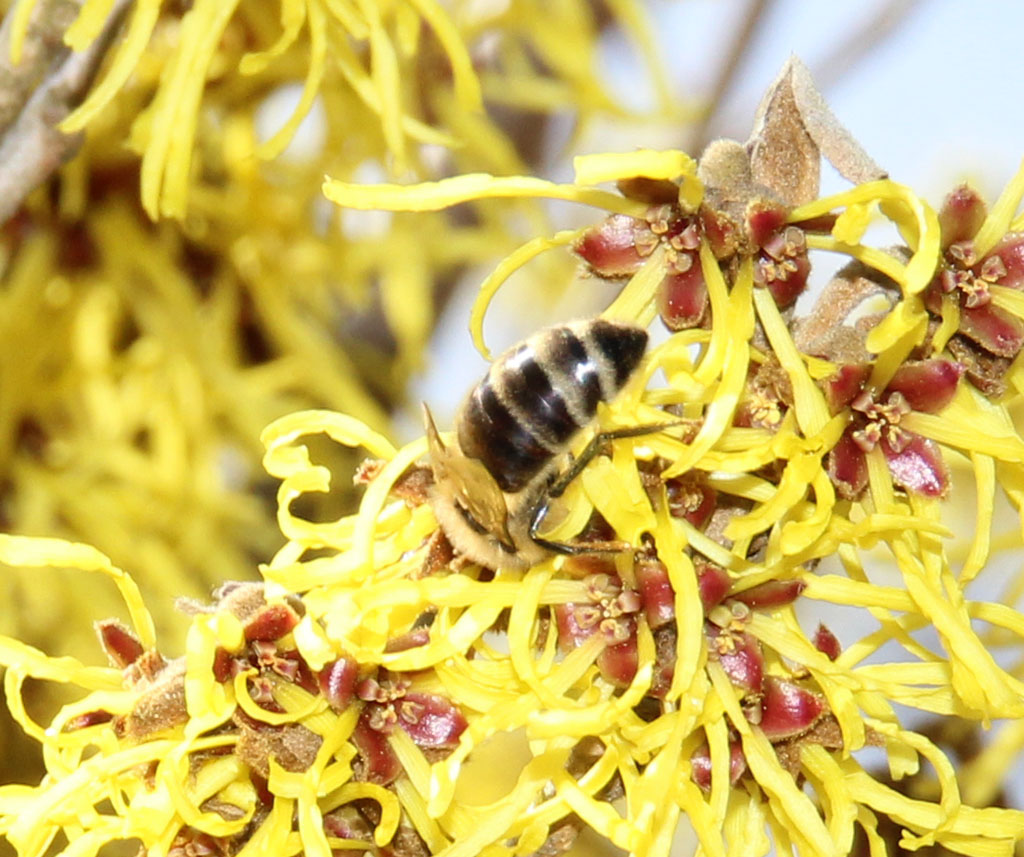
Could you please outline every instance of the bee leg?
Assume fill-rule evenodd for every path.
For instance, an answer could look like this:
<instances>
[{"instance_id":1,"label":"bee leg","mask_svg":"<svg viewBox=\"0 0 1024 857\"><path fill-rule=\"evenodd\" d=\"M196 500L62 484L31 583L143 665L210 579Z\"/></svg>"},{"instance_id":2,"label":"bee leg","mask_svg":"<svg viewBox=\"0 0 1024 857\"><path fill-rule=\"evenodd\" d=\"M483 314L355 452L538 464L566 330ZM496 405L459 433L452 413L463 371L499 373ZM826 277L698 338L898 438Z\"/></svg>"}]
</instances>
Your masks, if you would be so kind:
<instances>
[{"instance_id":1,"label":"bee leg","mask_svg":"<svg viewBox=\"0 0 1024 857\"><path fill-rule=\"evenodd\" d=\"M532 511L528 533L531 540L540 546L554 553L572 556L599 553L617 553L632 549L632 545L623 541L555 542L539 536L539 530L549 507L549 500L560 496L572 482L599 453L613 440L650 434L679 425L690 424L690 419L662 423L641 425L601 432L595 435L580 454L563 473L556 478Z\"/></svg>"},{"instance_id":2,"label":"bee leg","mask_svg":"<svg viewBox=\"0 0 1024 857\"><path fill-rule=\"evenodd\" d=\"M576 556L609 553L620 553L633 550L633 545L623 541L600 541L567 543L550 541L539 537L533 540L542 547L551 552L567 556Z\"/></svg>"},{"instance_id":3,"label":"bee leg","mask_svg":"<svg viewBox=\"0 0 1024 857\"><path fill-rule=\"evenodd\" d=\"M576 555L580 552L574 544L552 541L539 536L539 530L548 510L550 504L545 500L541 500L532 511L528 533L531 540L543 548L552 552L564 555Z\"/></svg>"},{"instance_id":4,"label":"bee leg","mask_svg":"<svg viewBox=\"0 0 1024 857\"><path fill-rule=\"evenodd\" d=\"M632 550L632 545L626 542L614 540L604 541L595 541L559 542L546 539L539 535L539 530L548 509L548 502L541 502L537 506L532 515L529 533L531 540L540 546L554 553L569 556L575 556L599 553L617 553Z\"/></svg>"},{"instance_id":5,"label":"bee leg","mask_svg":"<svg viewBox=\"0 0 1024 857\"><path fill-rule=\"evenodd\" d=\"M689 424L690 420L679 420L680 421L635 426L612 430L598 433L591 439L578 457L574 459L569 467L553 481L547 492L548 497L558 498L597 455L601 453L607 443L617 439L641 436L656 433L662 430L684 424ZM546 511L547 505L543 505L542 512Z\"/></svg>"}]
</instances>

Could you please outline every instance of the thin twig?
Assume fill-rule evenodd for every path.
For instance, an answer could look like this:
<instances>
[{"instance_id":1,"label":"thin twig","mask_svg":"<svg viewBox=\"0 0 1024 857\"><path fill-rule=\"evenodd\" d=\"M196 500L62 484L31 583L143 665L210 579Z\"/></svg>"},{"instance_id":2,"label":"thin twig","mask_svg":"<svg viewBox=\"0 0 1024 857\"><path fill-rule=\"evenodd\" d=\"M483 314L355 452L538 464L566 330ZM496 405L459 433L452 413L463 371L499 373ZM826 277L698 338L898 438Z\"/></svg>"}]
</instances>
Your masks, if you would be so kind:
<instances>
[{"instance_id":1,"label":"thin twig","mask_svg":"<svg viewBox=\"0 0 1024 857\"><path fill-rule=\"evenodd\" d=\"M885 41L895 33L917 7L922 4L922 0L891 0L875 11L871 18L863 22L842 42L833 48L825 58L812 64L813 77L822 93L834 86ZM720 135L723 129L717 126L726 96L736 78L737 67L753 36L760 16L766 11L765 4L752 2L750 12L742 28L737 32L731 49L709 98L709 112L691 133L688 151L699 153L711 139Z\"/></svg>"},{"instance_id":2,"label":"thin twig","mask_svg":"<svg viewBox=\"0 0 1024 857\"><path fill-rule=\"evenodd\" d=\"M0 28L0 223L5 222L19 207L27 195L42 183L81 147L82 133L66 135L56 128L79 102L89 87L131 0L116 0L103 30L85 50L73 53L62 41L63 33L80 9L82 0L40 0L33 11L20 62L14 65L10 55L12 15L8 14Z\"/></svg>"},{"instance_id":3,"label":"thin twig","mask_svg":"<svg viewBox=\"0 0 1024 857\"><path fill-rule=\"evenodd\" d=\"M726 97L735 82L741 63L758 28L772 2L768 0L751 0L747 13L742 16L741 26L734 32L730 48L719 68L717 77L707 98L708 108L702 117L689 132L689 144L686 149L696 154L703 150L710 141L710 134Z\"/></svg>"}]
</instances>

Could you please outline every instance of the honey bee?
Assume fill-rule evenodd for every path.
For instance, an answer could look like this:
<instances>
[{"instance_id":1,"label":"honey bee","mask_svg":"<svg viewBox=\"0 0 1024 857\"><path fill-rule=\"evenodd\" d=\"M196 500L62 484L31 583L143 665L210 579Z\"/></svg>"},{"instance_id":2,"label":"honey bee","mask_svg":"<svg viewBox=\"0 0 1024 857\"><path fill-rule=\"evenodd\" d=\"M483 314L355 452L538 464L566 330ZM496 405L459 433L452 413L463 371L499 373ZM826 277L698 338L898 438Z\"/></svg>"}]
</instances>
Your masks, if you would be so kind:
<instances>
[{"instance_id":1,"label":"honey bee","mask_svg":"<svg viewBox=\"0 0 1024 857\"><path fill-rule=\"evenodd\" d=\"M599 402L612 400L639 366L648 341L646 330L632 323L597 318L545 328L502 354L462 403L456 415L456 443L444 446L427 405L423 406L434 486L429 497L441 528L459 553L488 568L527 568L553 552L572 554L594 549L544 540L537 534L552 499L560 495L609 438L646 434L663 426L642 426L597 435L579 457L560 474L571 442L581 430L593 422Z\"/></svg>"}]
</instances>

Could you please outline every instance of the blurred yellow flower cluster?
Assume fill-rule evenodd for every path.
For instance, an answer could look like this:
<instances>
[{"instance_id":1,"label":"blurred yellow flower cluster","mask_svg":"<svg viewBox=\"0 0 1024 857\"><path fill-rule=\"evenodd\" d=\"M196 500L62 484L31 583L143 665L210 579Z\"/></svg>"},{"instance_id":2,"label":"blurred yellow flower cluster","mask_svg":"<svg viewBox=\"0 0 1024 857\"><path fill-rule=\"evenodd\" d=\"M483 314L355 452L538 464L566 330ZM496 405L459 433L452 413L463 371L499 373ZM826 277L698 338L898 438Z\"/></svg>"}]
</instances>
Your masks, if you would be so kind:
<instances>
[{"instance_id":1,"label":"blurred yellow flower cluster","mask_svg":"<svg viewBox=\"0 0 1024 857\"><path fill-rule=\"evenodd\" d=\"M2 235L4 345L0 446L4 476L3 517L8 531L87 538L163 596L201 594L216 580L244 577L277 542L265 479L258 470L258 432L275 417L303 407L339 407L383 429L411 370L418 368L437 310L465 266L496 257L514 245L513 218L525 214L536 230L545 222L540 212L479 206L461 216L394 217L383 232L350 227L319 195L323 174L433 176L458 168L521 173L535 155L548 111L569 112L577 121L618 109L594 74L601 23L582 2L551 4L544 21L561 21L557 47L528 2L450 11L432 0L413 3L286 3L197 3L184 12L157 2L132 3L123 30L85 100L61 127L88 130L82 150L20 208ZM2 628L71 652L90 642L69 630L80 603L6 577L6 599L22 608L6 614ZM111 3L22 2L11 8L13 55L32 37L31 17L73 13L65 41L76 50L90 44L111 12ZM635 4L623 2L614 11L643 44L647 25ZM482 109L483 99L505 111L505 126ZM303 119L305 138L287 149Z\"/></svg>"}]
</instances>

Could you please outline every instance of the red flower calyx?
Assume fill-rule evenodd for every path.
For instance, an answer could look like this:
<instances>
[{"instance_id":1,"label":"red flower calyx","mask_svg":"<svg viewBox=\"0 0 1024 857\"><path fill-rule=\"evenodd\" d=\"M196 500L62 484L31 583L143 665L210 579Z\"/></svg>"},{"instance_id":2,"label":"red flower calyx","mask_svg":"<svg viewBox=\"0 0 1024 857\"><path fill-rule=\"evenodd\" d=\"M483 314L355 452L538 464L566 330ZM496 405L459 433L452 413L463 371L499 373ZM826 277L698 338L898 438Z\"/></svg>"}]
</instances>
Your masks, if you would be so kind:
<instances>
[{"instance_id":1,"label":"red flower calyx","mask_svg":"<svg viewBox=\"0 0 1024 857\"><path fill-rule=\"evenodd\" d=\"M943 497L949 488L949 475L938 446L932 441L906 429L902 419L911 412L938 413L951 402L965 367L961 364L942 359L909 362L900 367L884 390L878 392L865 387L870 373L866 366L844 366L823 384L827 400L834 414L848 405L853 412L853 418L839 441L829 454L828 471L840 495L848 499L856 499L867 485L867 454L879 447L885 457L894 483L908 490L932 497Z\"/></svg>"},{"instance_id":2,"label":"red flower calyx","mask_svg":"<svg viewBox=\"0 0 1024 857\"><path fill-rule=\"evenodd\" d=\"M993 355L1013 359L1024 344L1024 320L992 303L990 286L1001 286L1018 290L1024 288L1024 233L1009 232L981 258L974 244L974 238L986 218L986 204L975 191L962 184L947 197L939 213L942 240L943 258L935 277L925 294L926 307L934 314L941 315L943 298L957 300L960 311L959 333Z\"/></svg>"}]
</instances>

